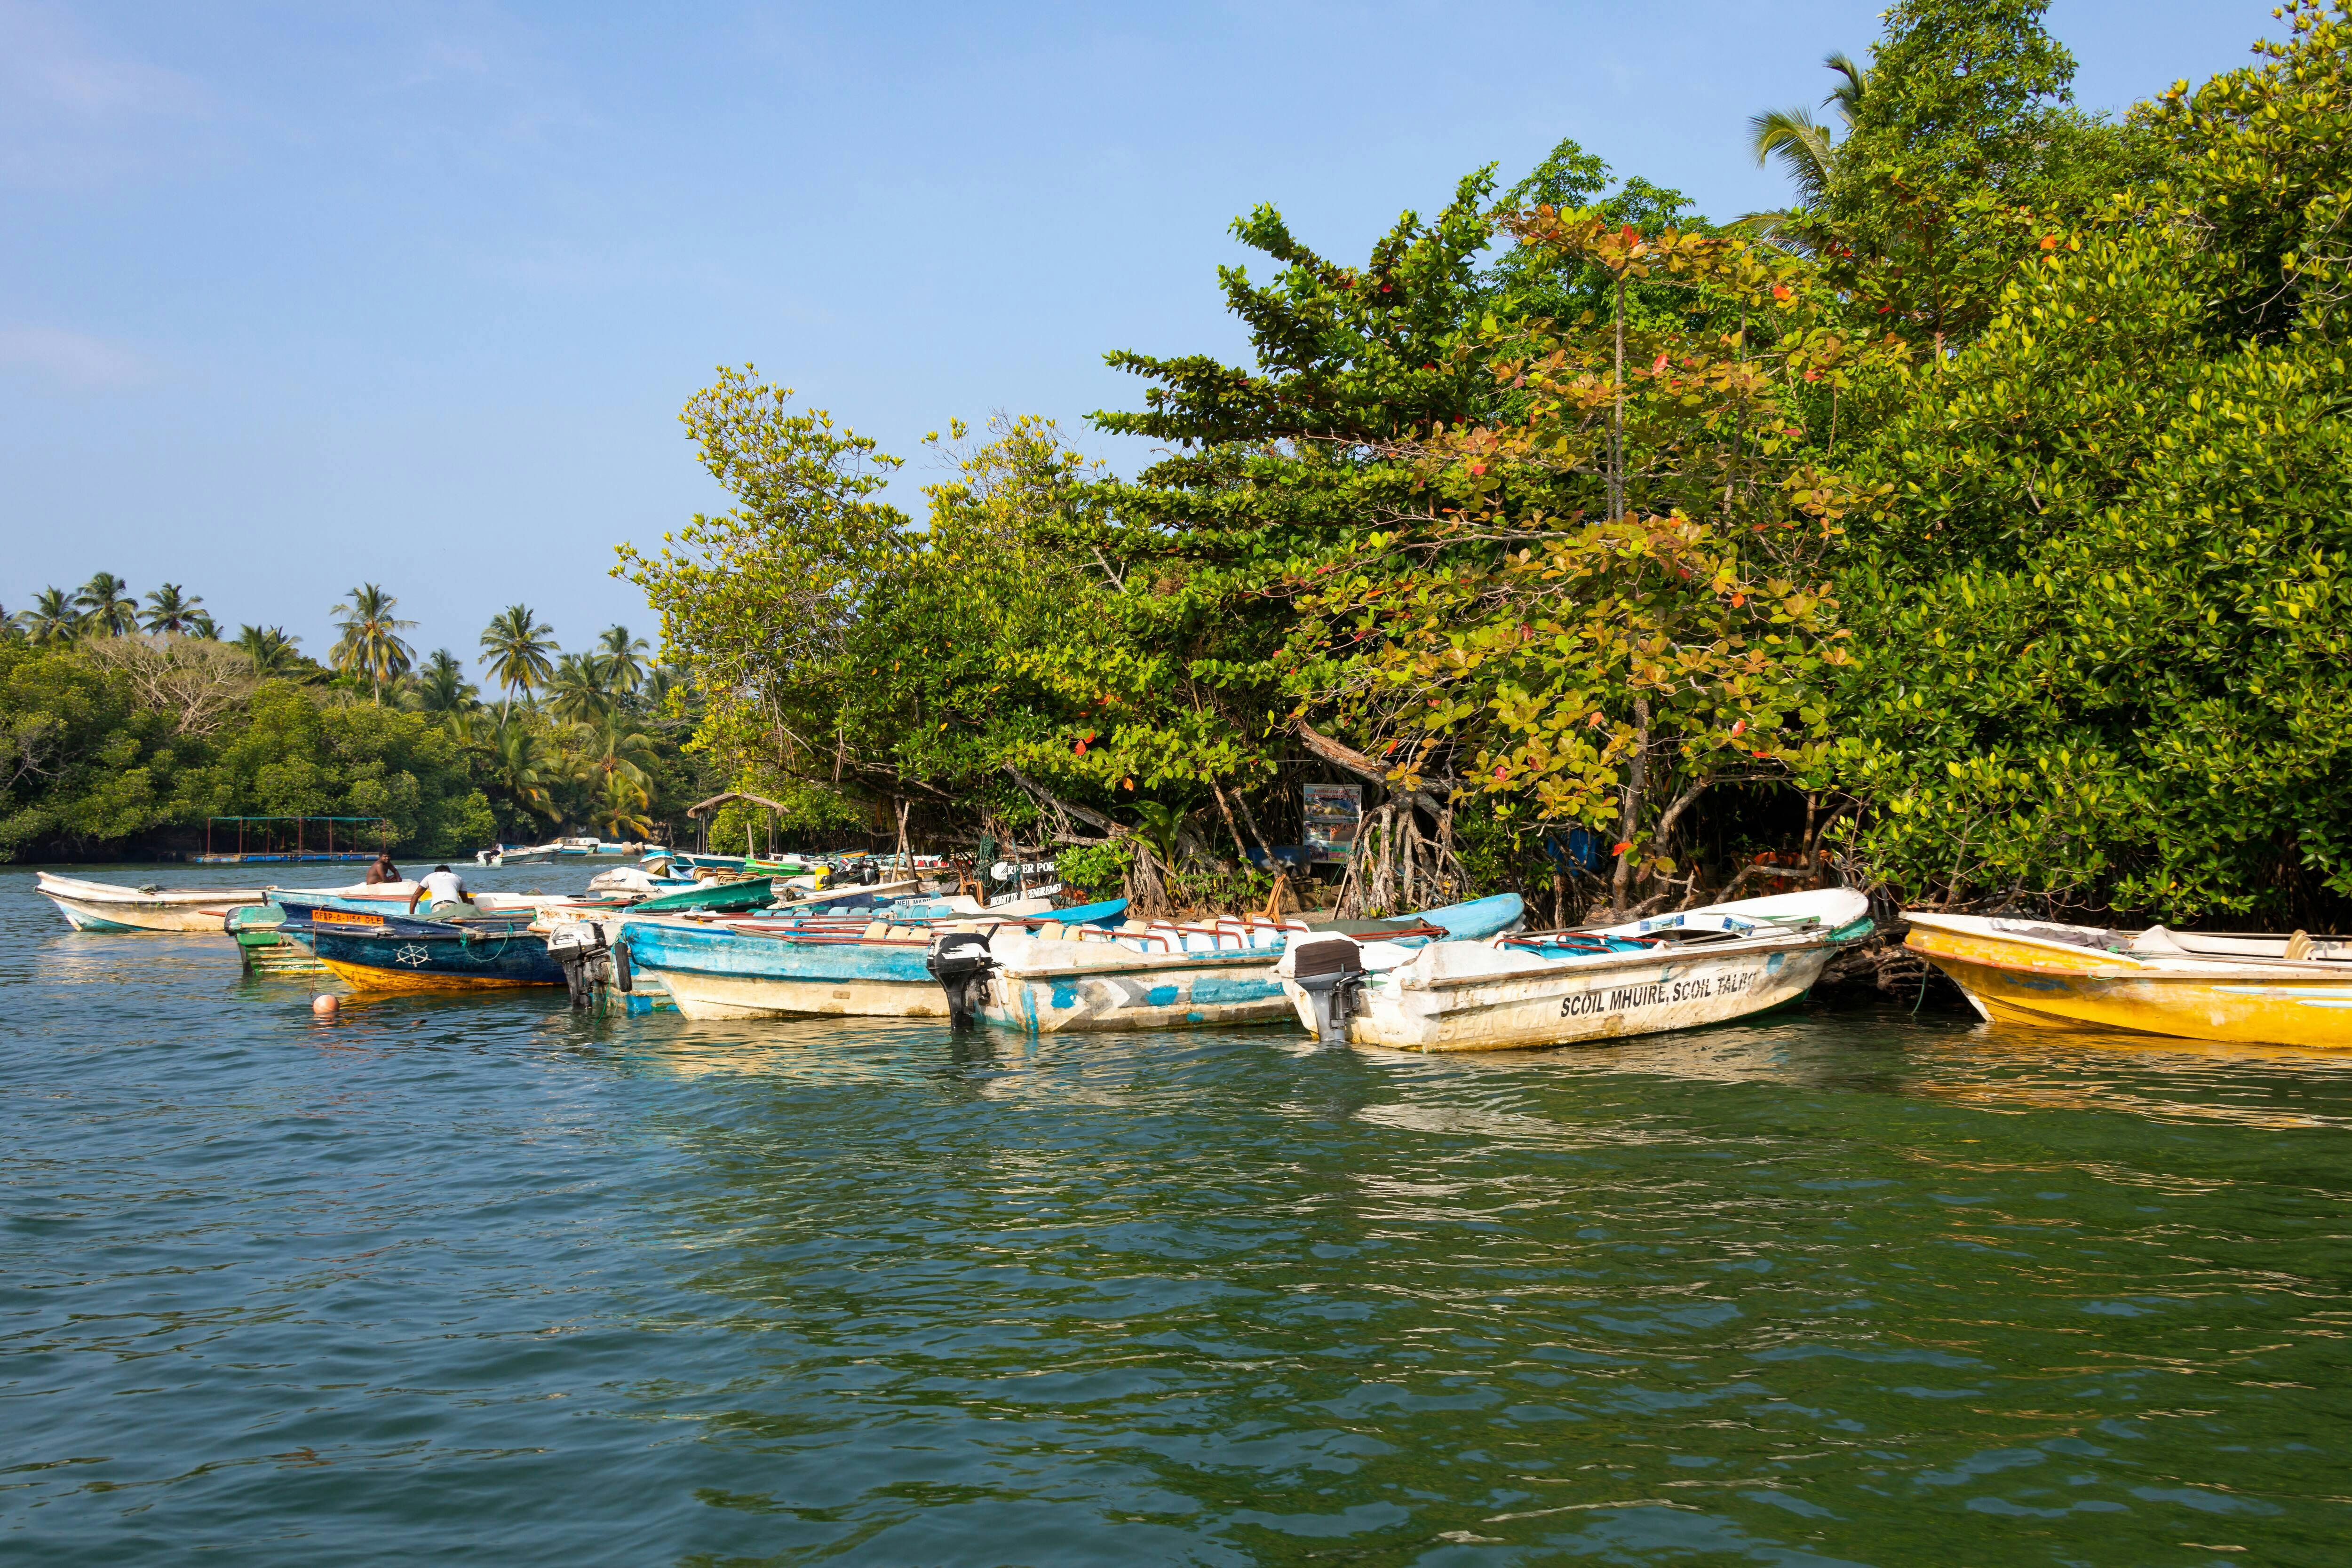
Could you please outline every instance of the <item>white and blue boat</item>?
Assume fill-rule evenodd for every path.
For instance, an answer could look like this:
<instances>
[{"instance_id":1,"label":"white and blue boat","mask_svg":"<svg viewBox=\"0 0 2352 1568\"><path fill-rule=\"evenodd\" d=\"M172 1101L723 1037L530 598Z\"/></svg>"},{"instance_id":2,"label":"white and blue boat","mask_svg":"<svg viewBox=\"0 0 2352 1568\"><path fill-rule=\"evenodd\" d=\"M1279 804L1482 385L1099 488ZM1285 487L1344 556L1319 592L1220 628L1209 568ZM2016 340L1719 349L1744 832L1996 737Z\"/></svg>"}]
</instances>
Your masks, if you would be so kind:
<instances>
[{"instance_id":1,"label":"white and blue boat","mask_svg":"<svg viewBox=\"0 0 2352 1568\"><path fill-rule=\"evenodd\" d=\"M999 931L988 943L984 998L973 986L974 1011L988 1022L1035 1033L1242 1025L1278 1021L1292 1010L1275 968L1287 946L1312 934L1342 934L1415 948L1434 943L1481 940L1520 928L1525 910L1518 894L1507 894L1390 920L1340 922L1239 916L1129 925L1114 931L1042 927L1033 932Z\"/></svg>"},{"instance_id":2,"label":"white and blue boat","mask_svg":"<svg viewBox=\"0 0 2352 1568\"><path fill-rule=\"evenodd\" d=\"M925 961L934 931L945 924L976 929L995 923L1024 926L1051 923L1058 929L1118 923L1127 912L1126 900L1116 900L1045 913L976 915L971 900L900 901L872 911L876 917L861 924L814 912L798 919L759 918L706 922L686 917L625 917L615 945L625 946L634 967L658 977L687 1018L714 1019L807 1015L920 1018L949 1016L947 997Z\"/></svg>"}]
</instances>

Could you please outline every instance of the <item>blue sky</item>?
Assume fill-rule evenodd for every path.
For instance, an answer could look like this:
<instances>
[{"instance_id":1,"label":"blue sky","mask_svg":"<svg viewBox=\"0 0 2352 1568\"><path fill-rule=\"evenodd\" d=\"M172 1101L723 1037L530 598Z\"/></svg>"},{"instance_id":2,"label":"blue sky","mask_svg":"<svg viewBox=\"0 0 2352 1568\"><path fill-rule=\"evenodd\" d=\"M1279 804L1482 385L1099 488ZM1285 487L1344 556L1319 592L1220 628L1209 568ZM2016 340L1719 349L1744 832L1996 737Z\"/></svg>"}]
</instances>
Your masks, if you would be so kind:
<instances>
[{"instance_id":1,"label":"blue sky","mask_svg":"<svg viewBox=\"0 0 2352 1568\"><path fill-rule=\"evenodd\" d=\"M1107 350L1240 352L1213 269L1242 257L1226 224L1269 201L1318 249L1352 259L1406 207L1433 210L1465 171L1495 161L1510 181L1564 136L1724 215L1779 204L1783 189L1740 151L1748 114L1820 99L1825 50L1865 52L1885 1L1553 5L787 5L0 4L0 604L112 570L142 591L168 580L201 593L224 622L281 623L322 653L333 601L362 579L397 592L421 650L446 644L467 657L490 614L521 599L576 648L614 619L654 630L635 591L605 576L617 540L648 541L719 497L692 460L676 411L718 364L749 362L910 459L901 504L918 507L922 433L1000 410L1046 413L1123 469L1140 457L1085 431L1089 410L1133 405L1139 389L1101 364ZM2239 63L2272 24L2268 0L2055 0L2050 24L2079 57L2078 102L2103 110Z\"/></svg>"}]
</instances>

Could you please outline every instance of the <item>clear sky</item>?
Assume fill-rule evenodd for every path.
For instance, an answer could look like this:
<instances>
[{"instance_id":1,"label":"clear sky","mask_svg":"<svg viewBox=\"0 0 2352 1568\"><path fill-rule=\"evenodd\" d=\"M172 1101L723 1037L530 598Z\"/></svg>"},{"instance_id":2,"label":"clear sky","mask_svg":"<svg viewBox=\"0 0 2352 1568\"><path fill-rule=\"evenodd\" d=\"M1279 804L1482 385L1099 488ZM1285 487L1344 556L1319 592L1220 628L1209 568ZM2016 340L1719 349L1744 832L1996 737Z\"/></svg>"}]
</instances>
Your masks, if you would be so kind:
<instances>
[{"instance_id":1,"label":"clear sky","mask_svg":"<svg viewBox=\"0 0 2352 1568\"><path fill-rule=\"evenodd\" d=\"M694 464L675 413L717 364L749 362L912 461L898 491L914 510L923 432L996 410L1045 413L1124 469L1141 455L1090 435L1085 413L1134 404L1139 389L1101 364L1107 350L1239 352L1213 269L1243 257L1225 225L1257 202L1278 205L1308 244L1351 260L1406 207L1433 211L1465 171L1496 161L1508 183L1564 136L1727 217L1786 199L1741 149L1749 113L1820 99L1824 51L1865 52L1885 0L1312 5L668 4L0 4L0 604L112 570L140 591L179 581L226 622L281 623L322 654L336 598L363 579L396 592L418 645L473 655L479 629L500 606L529 602L575 648L615 618L653 632L635 591L605 576L616 540L647 541L720 497ZM2078 102L2100 110L2244 62L2273 0L2055 0L2050 23L2079 57Z\"/></svg>"}]
</instances>

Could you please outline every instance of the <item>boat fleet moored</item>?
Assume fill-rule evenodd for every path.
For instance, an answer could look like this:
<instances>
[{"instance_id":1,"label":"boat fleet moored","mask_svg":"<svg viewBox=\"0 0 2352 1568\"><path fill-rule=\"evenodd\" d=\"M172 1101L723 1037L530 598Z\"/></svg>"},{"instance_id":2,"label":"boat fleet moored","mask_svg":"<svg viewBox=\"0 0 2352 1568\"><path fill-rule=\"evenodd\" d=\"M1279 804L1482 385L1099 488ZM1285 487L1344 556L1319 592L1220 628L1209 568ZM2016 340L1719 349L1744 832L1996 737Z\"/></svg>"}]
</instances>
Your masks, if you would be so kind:
<instances>
[{"instance_id":1,"label":"boat fleet moored","mask_svg":"<svg viewBox=\"0 0 2352 1568\"><path fill-rule=\"evenodd\" d=\"M948 1019L1039 1034L1255 1024L1291 1019L1322 1041L1433 1051L1525 1049L1704 1027L1754 1016L1804 998L1833 956L1874 933L1868 900L1841 887L1751 899L1573 930L1526 932L1521 900L1510 894L1380 921L1236 915L1142 921L1119 900L1058 905L1045 896L984 902L923 875L926 867L858 858L845 885L840 862L660 854L603 874L581 895L478 892L461 912L446 904L420 912L415 883L313 888L174 889L38 874L37 887L78 931L219 933L234 937L249 974L331 973L362 993L565 986L583 1006L618 992L635 1011L659 998L690 1019L842 1016ZM2336 938L2114 930L2020 919L1911 911L1907 946L1950 977L1991 1024L2107 1029L2209 1040L2325 1047L2352 1046L2352 942Z\"/></svg>"}]
</instances>

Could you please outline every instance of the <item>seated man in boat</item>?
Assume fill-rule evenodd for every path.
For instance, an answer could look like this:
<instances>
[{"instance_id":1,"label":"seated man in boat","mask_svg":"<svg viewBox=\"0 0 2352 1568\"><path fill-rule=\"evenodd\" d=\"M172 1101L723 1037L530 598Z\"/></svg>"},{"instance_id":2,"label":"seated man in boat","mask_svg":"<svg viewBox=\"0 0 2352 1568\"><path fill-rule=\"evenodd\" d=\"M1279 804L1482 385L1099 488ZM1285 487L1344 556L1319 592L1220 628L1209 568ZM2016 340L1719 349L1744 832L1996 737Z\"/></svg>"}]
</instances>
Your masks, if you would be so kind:
<instances>
[{"instance_id":1,"label":"seated man in boat","mask_svg":"<svg viewBox=\"0 0 2352 1568\"><path fill-rule=\"evenodd\" d=\"M396 883L404 879L386 849L380 852L364 875L365 885L378 885Z\"/></svg>"},{"instance_id":2,"label":"seated man in boat","mask_svg":"<svg viewBox=\"0 0 2352 1568\"><path fill-rule=\"evenodd\" d=\"M417 887L412 893L407 910L413 914L420 901L429 899L428 914L435 918L446 918L454 916L473 902L464 882L446 864L442 864L419 881Z\"/></svg>"}]
</instances>

